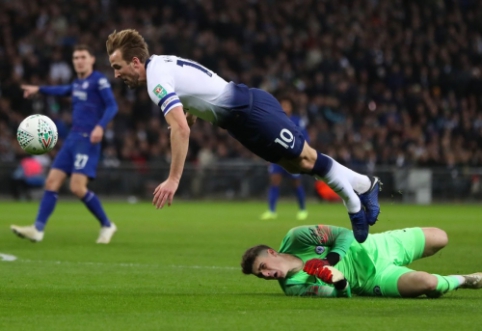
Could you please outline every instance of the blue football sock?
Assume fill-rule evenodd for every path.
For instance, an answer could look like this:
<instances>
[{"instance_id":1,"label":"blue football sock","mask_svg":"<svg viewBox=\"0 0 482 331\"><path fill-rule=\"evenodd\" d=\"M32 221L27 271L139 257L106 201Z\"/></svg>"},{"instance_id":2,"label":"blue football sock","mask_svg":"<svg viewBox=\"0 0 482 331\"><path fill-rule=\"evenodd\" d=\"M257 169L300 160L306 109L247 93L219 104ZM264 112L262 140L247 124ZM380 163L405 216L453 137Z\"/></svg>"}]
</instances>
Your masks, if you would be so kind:
<instances>
[{"instance_id":1,"label":"blue football sock","mask_svg":"<svg viewBox=\"0 0 482 331\"><path fill-rule=\"evenodd\" d=\"M305 210L305 193L304 189L302 185L299 186L295 188L295 192L298 202L300 211L301 210Z\"/></svg>"},{"instance_id":2,"label":"blue football sock","mask_svg":"<svg viewBox=\"0 0 482 331\"><path fill-rule=\"evenodd\" d=\"M279 197L279 186L270 186L268 195L269 207L270 211L275 212L276 208L276 204Z\"/></svg>"},{"instance_id":3,"label":"blue football sock","mask_svg":"<svg viewBox=\"0 0 482 331\"><path fill-rule=\"evenodd\" d=\"M333 163L333 159L324 154L320 153L318 153L317 159L313 168L311 172L311 174L315 176L320 178L320 179L326 176L331 169Z\"/></svg>"},{"instance_id":4,"label":"blue football sock","mask_svg":"<svg viewBox=\"0 0 482 331\"><path fill-rule=\"evenodd\" d=\"M92 192L88 191L84 197L81 200L95 217L97 218L103 227L110 227L111 224L106 215L103 209L100 201L96 195Z\"/></svg>"},{"instance_id":5,"label":"blue football sock","mask_svg":"<svg viewBox=\"0 0 482 331\"><path fill-rule=\"evenodd\" d=\"M35 224L36 230L43 231L48 220L50 216L53 212L58 198L58 192L45 190L42 198L36 219Z\"/></svg>"}]
</instances>

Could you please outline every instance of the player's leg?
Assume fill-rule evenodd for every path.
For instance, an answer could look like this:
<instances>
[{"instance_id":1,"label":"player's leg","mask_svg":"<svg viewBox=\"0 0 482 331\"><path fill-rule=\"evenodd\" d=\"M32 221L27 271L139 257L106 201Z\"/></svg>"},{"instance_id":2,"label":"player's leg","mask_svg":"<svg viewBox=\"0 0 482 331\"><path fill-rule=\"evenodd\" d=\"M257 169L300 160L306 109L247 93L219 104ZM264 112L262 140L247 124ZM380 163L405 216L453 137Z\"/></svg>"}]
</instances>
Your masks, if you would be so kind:
<instances>
[{"instance_id":1,"label":"player's leg","mask_svg":"<svg viewBox=\"0 0 482 331\"><path fill-rule=\"evenodd\" d=\"M371 181L368 177L356 173L344 167L326 155L317 152L306 143L303 135L295 124L286 116L277 100L270 94L262 90L252 89L253 102L249 112L233 112L231 121L225 126L234 137L254 153L268 161L279 164L292 173L305 173L321 178L342 197L348 210L354 231L355 238L360 242L365 241L368 234L368 225L375 222L379 212L377 197L379 185L378 178ZM365 209L361 208L361 198L364 205ZM366 217L365 208L369 218Z\"/></svg>"},{"instance_id":2,"label":"player's leg","mask_svg":"<svg viewBox=\"0 0 482 331\"><path fill-rule=\"evenodd\" d=\"M34 242L40 241L43 239L45 226L54 210L57 202L59 189L65 180L67 175L62 169L52 168L49 172L45 184L45 188L43 196L41 200L36 219L34 225L25 227L13 225L11 227L12 231L19 236L30 240Z\"/></svg>"},{"instance_id":3,"label":"player's leg","mask_svg":"<svg viewBox=\"0 0 482 331\"><path fill-rule=\"evenodd\" d=\"M303 173L310 174L327 183L343 200L349 212L353 214L359 211L362 205L366 208L367 220L371 225L376 222L380 209L377 201L378 193L380 186L379 180L375 177L371 177L357 173L339 163L330 157L315 150L305 142L301 154L295 159L281 158L278 163L292 173Z\"/></svg>"},{"instance_id":4,"label":"player's leg","mask_svg":"<svg viewBox=\"0 0 482 331\"><path fill-rule=\"evenodd\" d=\"M297 220L302 221L308 218L308 213L306 209L306 196L304 188L302 184L301 177L300 175L292 174L290 176L292 180L292 183L296 197L298 202L299 210L297 213Z\"/></svg>"},{"instance_id":5,"label":"player's leg","mask_svg":"<svg viewBox=\"0 0 482 331\"><path fill-rule=\"evenodd\" d=\"M95 193L89 190L87 186L88 184L89 178L95 178L96 174L96 170L101 150L100 144L91 144L87 139L78 142L76 148L74 168L71 178L70 189L84 204L91 213L96 217L100 224L101 228L97 243L108 244L117 229L114 223L110 222L99 199Z\"/></svg>"},{"instance_id":6,"label":"player's leg","mask_svg":"<svg viewBox=\"0 0 482 331\"><path fill-rule=\"evenodd\" d=\"M425 238L425 242L422 257L428 257L433 255L443 248L448 244L448 237L445 231L438 228L422 228L423 233Z\"/></svg>"},{"instance_id":7,"label":"player's leg","mask_svg":"<svg viewBox=\"0 0 482 331\"><path fill-rule=\"evenodd\" d=\"M102 227L110 227L111 223L108 218L97 195L93 191L88 190L87 185L89 180L87 176L83 174L79 173L73 173L71 177L70 186L71 192L79 198L89 210L97 219Z\"/></svg>"},{"instance_id":8,"label":"player's leg","mask_svg":"<svg viewBox=\"0 0 482 331\"><path fill-rule=\"evenodd\" d=\"M439 297L446 293L464 287L468 280L463 276L457 275L443 276L435 274L431 274L421 271L413 271L404 274L399 277L397 285L401 297L415 297L423 295L433 298Z\"/></svg>"},{"instance_id":9,"label":"player's leg","mask_svg":"<svg viewBox=\"0 0 482 331\"><path fill-rule=\"evenodd\" d=\"M374 177L370 178L367 176L359 174L343 166L331 158L313 149L305 142L300 155L295 158L281 158L278 163L292 173L307 173L321 179L341 197L348 211L355 237L357 241L364 242L368 236L369 228L369 224L374 224L378 216L380 210L377 199L378 195L379 185L378 179ZM362 209L362 198L365 202L369 201L374 202L364 204Z\"/></svg>"},{"instance_id":10,"label":"player's leg","mask_svg":"<svg viewBox=\"0 0 482 331\"><path fill-rule=\"evenodd\" d=\"M268 192L268 200L269 210L265 212L261 215L260 219L264 220L277 219L276 209L276 205L279 198L279 193L280 185L282 181L282 175L279 170L280 167L274 164L269 165L270 181L270 186Z\"/></svg>"}]
</instances>

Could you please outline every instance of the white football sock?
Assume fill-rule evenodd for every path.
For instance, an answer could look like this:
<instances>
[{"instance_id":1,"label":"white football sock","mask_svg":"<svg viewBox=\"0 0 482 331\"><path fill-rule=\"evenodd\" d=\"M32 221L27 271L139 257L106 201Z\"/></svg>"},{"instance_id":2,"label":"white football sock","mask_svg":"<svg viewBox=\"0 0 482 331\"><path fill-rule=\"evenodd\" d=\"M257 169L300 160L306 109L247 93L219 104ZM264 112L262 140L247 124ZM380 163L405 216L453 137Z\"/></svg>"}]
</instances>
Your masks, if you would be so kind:
<instances>
[{"instance_id":1,"label":"white football sock","mask_svg":"<svg viewBox=\"0 0 482 331\"><path fill-rule=\"evenodd\" d=\"M333 159L332 167L328 173L321 179L327 183L342 199L349 213L357 213L361 208L361 203L357 193L361 194L367 192L370 188L371 183L368 177L357 173L345 167Z\"/></svg>"}]
</instances>

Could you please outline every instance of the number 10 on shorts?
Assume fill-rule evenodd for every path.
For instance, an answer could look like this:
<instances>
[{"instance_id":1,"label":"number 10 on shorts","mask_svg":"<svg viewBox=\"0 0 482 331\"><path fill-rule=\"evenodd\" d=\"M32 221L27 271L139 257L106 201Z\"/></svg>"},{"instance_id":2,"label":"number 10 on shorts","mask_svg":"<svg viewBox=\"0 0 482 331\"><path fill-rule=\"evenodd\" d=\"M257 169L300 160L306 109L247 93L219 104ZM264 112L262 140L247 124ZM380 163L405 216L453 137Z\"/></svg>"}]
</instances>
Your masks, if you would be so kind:
<instances>
[{"instance_id":1,"label":"number 10 on shorts","mask_svg":"<svg viewBox=\"0 0 482 331\"><path fill-rule=\"evenodd\" d=\"M275 143L277 143L287 149L289 148L293 148L295 141L295 139L293 135L290 131L286 129L282 129L280 133L280 138L276 138L275 141Z\"/></svg>"}]
</instances>

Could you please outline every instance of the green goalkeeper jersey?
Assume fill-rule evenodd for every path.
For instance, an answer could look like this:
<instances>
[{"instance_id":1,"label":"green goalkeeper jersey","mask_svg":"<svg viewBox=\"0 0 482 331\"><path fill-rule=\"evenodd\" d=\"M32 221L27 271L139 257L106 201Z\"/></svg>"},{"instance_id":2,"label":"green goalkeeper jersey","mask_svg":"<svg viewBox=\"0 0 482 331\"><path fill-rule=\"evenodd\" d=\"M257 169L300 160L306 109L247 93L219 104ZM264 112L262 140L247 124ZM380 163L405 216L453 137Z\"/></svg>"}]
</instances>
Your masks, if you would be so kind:
<instances>
[{"instance_id":1,"label":"green goalkeeper jersey","mask_svg":"<svg viewBox=\"0 0 482 331\"><path fill-rule=\"evenodd\" d=\"M279 280L280 285L286 295L303 296L346 297L351 296L351 289L356 293L361 290L361 286L369 275L373 274L375 267L373 262L361 245L355 241L352 231L341 227L322 225L313 225L311 226L302 226L291 229L283 239L279 252L293 255L299 258L304 262L315 258L324 259L329 252L334 252L340 254L340 260L335 267L343 273L349 284L348 289L341 291L335 289L333 285L327 284L314 276L310 276L302 270L293 274L287 276L285 279Z\"/></svg>"}]
</instances>

